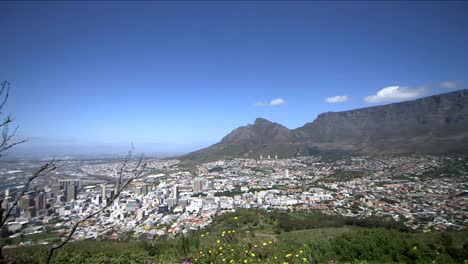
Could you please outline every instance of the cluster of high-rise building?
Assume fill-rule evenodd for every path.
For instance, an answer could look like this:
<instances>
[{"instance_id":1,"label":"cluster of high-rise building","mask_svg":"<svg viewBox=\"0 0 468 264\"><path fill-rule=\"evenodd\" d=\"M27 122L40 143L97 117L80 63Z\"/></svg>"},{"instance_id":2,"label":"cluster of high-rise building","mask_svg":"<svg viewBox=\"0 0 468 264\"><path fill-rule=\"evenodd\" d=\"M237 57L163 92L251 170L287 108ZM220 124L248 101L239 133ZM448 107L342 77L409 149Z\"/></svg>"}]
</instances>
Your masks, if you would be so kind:
<instances>
[{"instance_id":1,"label":"cluster of high-rise building","mask_svg":"<svg viewBox=\"0 0 468 264\"><path fill-rule=\"evenodd\" d=\"M29 219L39 216L46 216L54 214L62 204L64 205L76 199L77 195L82 188L82 184L80 180L68 180L60 180L54 185L43 188L35 188L35 190L27 191L20 197L22 189L21 186L17 188L9 188L5 190L1 208L6 211L13 207L11 217L21 217ZM19 201L15 207L14 203L17 199Z\"/></svg>"}]
</instances>

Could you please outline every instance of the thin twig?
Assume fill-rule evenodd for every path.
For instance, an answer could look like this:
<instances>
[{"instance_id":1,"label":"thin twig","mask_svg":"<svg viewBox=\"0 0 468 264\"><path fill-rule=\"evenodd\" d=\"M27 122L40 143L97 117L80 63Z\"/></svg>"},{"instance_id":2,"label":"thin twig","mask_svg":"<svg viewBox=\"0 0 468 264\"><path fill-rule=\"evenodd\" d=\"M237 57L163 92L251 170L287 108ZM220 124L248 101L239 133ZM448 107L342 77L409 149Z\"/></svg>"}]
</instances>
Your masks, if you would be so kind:
<instances>
[{"instance_id":1,"label":"thin twig","mask_svg":"<svg viewBox=\"0 0 468 264\"><path fill-rule=\"evenodd\" d=\"M15 119L10 116L6 116L0 123L1 134L0 149L0 157L4 156L6 151L19 144L26 142L26 140L14 141L12 142L13 138L16 134L18 127L17 127L10 133L10 126ZM3 115L3 109L8 100L9 96L10 86L10 82L5 81L0 84L1 88L0 89L0 116Z\"/></svg>"},{"instance_id":2,"label":"thin twig","mask_svg":"<svg viewBox=\"0 0 468 264\"><path fill-rule=\"evenodd\" d=\"M59 244L52 247L49 251L46 261L46 263L50 263L53 256L54 251L59 249L66 245L71 239L77 230L80 225L84 222L94 217L102 212L108 208L119 198L121 194L127 187L131 182L138 178L142 175L146 168L146 162L143 162L143 157L141 156L134 168L130 171L131 173L130 177L125 177L125 172L129 172L126 169L133 155L133 146L129 151L118 174L117 184L116 191L115 195L107 202L105 206L81 219L74 224L69 233L63 241Z\"/></svg>"},{"instance_id":3,"label":"thin twig","mask_svg":"<svg viewBox=\"0 0 468 264\"><path fill-rule=\"evenodd\" d=\"M7 211L7 212L4 217L3 215L0 224L0 230L4 225L11 214L11 213L13 209L18 203L22 196L27 192L32 181L37 178L43 175L47 174L56 169L56 167L55 160L52 160L47 163L41 166L34 174L30 176L25 184L22 189L22 190L13 203Z\"/></svg>"}]
</instances>

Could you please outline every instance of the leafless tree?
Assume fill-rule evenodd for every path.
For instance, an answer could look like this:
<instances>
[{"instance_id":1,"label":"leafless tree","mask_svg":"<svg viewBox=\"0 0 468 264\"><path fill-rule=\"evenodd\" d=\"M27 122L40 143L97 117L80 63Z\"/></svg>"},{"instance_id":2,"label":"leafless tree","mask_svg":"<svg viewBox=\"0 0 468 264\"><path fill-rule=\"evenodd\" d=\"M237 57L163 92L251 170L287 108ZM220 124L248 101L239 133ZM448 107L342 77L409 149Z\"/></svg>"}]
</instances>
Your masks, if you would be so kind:
<instances>
[{"instance_id":1,"label":"leafless tree","mask_svg":"<svg viewBox=\"0 0 468 264\"><path fill-rule=\"evenodd\" d=\"M10 130L10 126L14 120L9 114L4 117L4 108L7 102L9 97L10 87L10 83L4 80L0 85L0 118L3 119L0 123L1 136L0 147L0 158L6 155L6 151L19 144L26 142L25 140L14 141L13 138L15 135L18 128L17 126L13 131ZM22 189L21 189L13 202L6 211L0 210L0 230L4 228L5 225L13 210L17 205L22 196L28 191L31 184L36 178L43 176L47 174L56 169L56 165L55 160L51 160L45 164L40 167L36 172L29 176L24 185ZM3 242L0 246L0 261L4 260L3 259Z\"/></svg>"},{"instance_id":2,"label":"leafless tree","mask_svg":"<svg viewBox=\"0 0 468 264\"><path fill-rule=\"evenodd\" d=\"M85 217L77 221L72 227L69 233L63 241L57 245L51 247L47 256L46 262L49 264L55 251L66 245L71 239L81 224L86 221L98 215L107 209L119 198L121 194L128 186L132 182L142 176L145 170L147 165L142 156L136 161L136 165L132 167L131 164L134 154L132 146L124 160L121 167L116 176L115 187L115 195L101 208L89 214ZM25 184L5 214L0 210L0 229L3 228L11 214L14 207L18 204L20 199L28 191L31 184L36 178L46 175L57 168L55 160L51 160L42 166L26 180ZM19 144L26 142L26 140L13 141L17 130L17 127L11 132L10 127L14 120L9 114L0 123L1 136L0 143L0 157L5 155L6 151ZM3 109L9 97L10 86L9 82L4 81L0 85L0 121L4 114ZM3 243L0 247L0 263L2 263L3 257L2 251Z\"/></svg>"},{"instance_id":3,"label":"leafless tree","mask_svg":"<svg viewBox=\"0 0 468 264\"><path fill-rule=\"evenodd\" d=\"M10 130L10 126L14 120L9 114L4 117L4 107L8 101L10 88L10 83L4 80L0 85L0 117L3 117L3 120L0 121L0 129L2 134L0 144L0 157L4 156L7 150L17 145L25 142L26 140L13 141L13 137L15 136L18 127L16 127L12 130Z\"/></svg>"},{"instance_id":4,"label":"leafless tree","mask_svg":"<svg viewBox=\"0 0 468 264\"><path fill-rule=\"evenodd\" d=\"M142 176L146 168L147 163L142 161L144 157L140 156L133 168L130 168L130 164L134 155L133 148L132 147L123 161L122 165L116 176L115 187L115 193L113 197L107 201L105 205L99 209L95 211L90 213L86 216L74 223L70 231L66 237L62 242L58 244L53 246L49 251L46 261L46 263L50 263L52 259L54 252L59 249L66 245L71 239L81 224L86 221L98 215L102 212L109 208L120 196L123 191L127 188L130 183Z\"/></svg>"},{"instance_id":5,"label":"leafless tree","mask_svg":"<svg viewBox=\"0 0 468 264\"><path fill-rule=\"evenodd\" d=\"M55 160L52 160L42 166L33 174L26 180L25 184L13 203L6 212L7 213L1 212L0 215L0 229L3 228L13 209L18 203L22 196L27 192L32 181L39 177L44 175L56 169ZM6 151L19 144L26 142L26 140L14 141L13 142L13 138L16 132L18 127L17 127L10 133L10 126L14 120L10 115L6 115L0 123L0 127L2 135L0 145L0 158L6 155ZM0 117L4 117L4 107L6 104L9 97L10 83L4 80L0 85Z\"/></svg>"}]
</instances>

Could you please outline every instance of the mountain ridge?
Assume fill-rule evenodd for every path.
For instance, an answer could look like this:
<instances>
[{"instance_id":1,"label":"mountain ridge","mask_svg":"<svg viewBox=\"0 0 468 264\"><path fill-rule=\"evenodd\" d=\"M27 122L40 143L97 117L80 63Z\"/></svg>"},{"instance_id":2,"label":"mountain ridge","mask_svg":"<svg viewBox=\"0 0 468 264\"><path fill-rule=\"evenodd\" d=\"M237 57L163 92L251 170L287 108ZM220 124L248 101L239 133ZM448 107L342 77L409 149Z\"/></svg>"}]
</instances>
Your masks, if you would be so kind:
<instances>
[{"instance_id":1,"label":"mountain ridge","mask_svg":"<svg viewBox=\"0 0 468 264\"><path fill-rule=\"evenodd\" d=\"M201 161L210 161L218 159L241 157L250 158L257 158L261 155L265 156L269 155L283 158L287 157L304 156L329 152L341 152L361 154L401 154L408 153L433 154L456 151L468 152L468 88L451 92L425 97L410 101L401 102L337 112L327 112L319 114L315 120L295 129L289 129L282 125L263 118L257 118L254 123L236 128L219 142L211 146L185 155L180 158Z\"/></svg>"}]
</instances>

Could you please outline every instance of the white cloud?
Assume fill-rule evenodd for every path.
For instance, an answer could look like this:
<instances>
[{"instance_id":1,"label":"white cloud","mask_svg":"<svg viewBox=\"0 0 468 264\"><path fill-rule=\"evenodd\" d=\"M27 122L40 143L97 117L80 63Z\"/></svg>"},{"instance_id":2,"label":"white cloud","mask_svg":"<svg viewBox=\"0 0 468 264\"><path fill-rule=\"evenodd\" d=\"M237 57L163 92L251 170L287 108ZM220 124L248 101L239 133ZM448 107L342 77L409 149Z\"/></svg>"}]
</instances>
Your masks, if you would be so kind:
<instances>
[{"instance_id":1,"label":"white cloud","mask_svg":"<svg viewBox=\"0 0 468 264\"><path fill-rule=\"evenodd\" d=\"M271 100L270 103L271 106L277 106L285 104L287 102L282 98L276 98L278 99Z\"/></svg>"},{"instance_id":2,"label":"white cloud","mask_svg":"<svg viewBox=\"0 0 468 264\"><path fill-rule=\"evenodd\" d=\"M329 97L324 100L328 103L338 103L345 102L349 99L348 96L344 95L339 95L337 96Z\"/></svg>"},{"instance_id":3,"label":"white cloud","mask_svg":"<svg viewBox=\"0 0 468 264\"><path fill-rule=\"evenodd\" d=\"M414 99L420 97L425 94L426 88L414 88L395 86L391 86L381 89L377 94L368 96L364 98L364 101L370 103L391 102L409 100Z\"/></svg>"},{"instance_id":4,"label":"white cloud","mask_svg":"<svg viewBox=\"0 0 468 264\"><path fill-rule=\"evenodd\" d=\"M254 104L254 106L260 107L267 106L277 106L285 104L287 102L282 98L276 98L278 99L274 99L269 102L263 102L261 101Z\"/></svg>"},{"instance_id":5,"label":"white cloud","mask_svg":"<svg viewBox=\"0 0 468 264\"><path fill-rule=\"evenodd\" d=\"M440 85L441 87L451 89L456 88L460 85L461 85L462 82L460 81L448 81L440 83Z\"/></svg>"}]
</instances>

